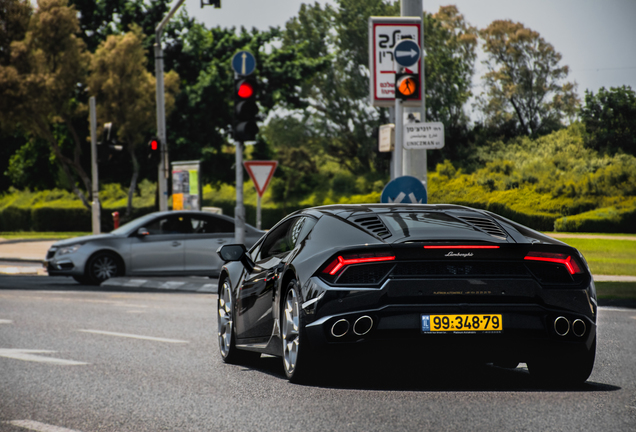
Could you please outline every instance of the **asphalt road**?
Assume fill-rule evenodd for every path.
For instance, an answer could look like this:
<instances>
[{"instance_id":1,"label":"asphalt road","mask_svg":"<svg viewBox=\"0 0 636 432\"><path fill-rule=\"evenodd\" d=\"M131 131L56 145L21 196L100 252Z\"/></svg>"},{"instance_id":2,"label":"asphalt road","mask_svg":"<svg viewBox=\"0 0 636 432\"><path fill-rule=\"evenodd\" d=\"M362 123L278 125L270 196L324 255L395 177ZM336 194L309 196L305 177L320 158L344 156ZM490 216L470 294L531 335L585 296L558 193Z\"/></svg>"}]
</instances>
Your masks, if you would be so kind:
<instances>
[{"instance_id":1,"label":"asphalt road","mask_svg":"<svg viewBox=\"0 0 636 432\"><path fill-rule=\"evenodd\" d=\"M401 360L397 354L390 360L337 368L312 386L288 384L278 358L265 357L250 367L226 365L219 358L216 338L215 295L206 293L136 292L123 288L112 290L83 287L68 279L21 276L0 276L0 431L86 432L99 431L442 431L556 430L561 431L636 431L636 309L601 308L597 363L589 382L577 388L542 389L533 383L524 367L511 370L470 364L467 359L456 365L436 365L434 351L425 362Z\"/></svg>"}]
</instances>

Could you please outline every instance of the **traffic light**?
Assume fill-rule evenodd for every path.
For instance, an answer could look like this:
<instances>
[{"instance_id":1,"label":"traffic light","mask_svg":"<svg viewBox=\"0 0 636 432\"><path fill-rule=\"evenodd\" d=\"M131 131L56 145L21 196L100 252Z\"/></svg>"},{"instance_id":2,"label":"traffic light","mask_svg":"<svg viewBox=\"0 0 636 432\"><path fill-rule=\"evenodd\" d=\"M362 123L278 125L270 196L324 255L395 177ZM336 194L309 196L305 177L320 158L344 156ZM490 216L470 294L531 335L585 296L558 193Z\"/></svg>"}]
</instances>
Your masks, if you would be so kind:
<instances>
[{"instance_id":1,"label":"traffic light","mask_svg":"<svg viewBox=\"0 0 636 432\"><path fill-rule=\"evenodd\" d=\"M156 137L152 137L148 143L148 159L152 164L157 165L161 160L161 147L160 140Z\"/></svg>"},{"instance_id":2,"label":"traffic light","mask_svg":"<svg viewBox=\"0 0 636 432\"><path fill-rule=\"evenodd\" d=\"M397 73L395 83L395 97L402 100L415 99L419 99L419 78L418 74L408 73Z\"/></svg>"},{"instance_id":3,"label":"traffic light","mask_svg":"<svg viewBox=\"0 0 636 432\"><path fill-rule=\"evenodd\" d=\"M235 93L234 91L235 106L234 139L241 142L248 141L254 141L259 129L256 122L259 109L256 103L257 83L255 78L251 76L246 77L242 76L235 80Z\"/></svg>"},{"instance_id":4,"label":"traffic light","mask_svg":"<svg viewBox=\"0 0 636 432\"><path fill-rule=\"evenodd\" d=\"M105 163L110 161L117 154L123 150L123 145L117 143L112 121L104 124L101 140L97 144L97 163Z\"/></svg>"}]
</instances>

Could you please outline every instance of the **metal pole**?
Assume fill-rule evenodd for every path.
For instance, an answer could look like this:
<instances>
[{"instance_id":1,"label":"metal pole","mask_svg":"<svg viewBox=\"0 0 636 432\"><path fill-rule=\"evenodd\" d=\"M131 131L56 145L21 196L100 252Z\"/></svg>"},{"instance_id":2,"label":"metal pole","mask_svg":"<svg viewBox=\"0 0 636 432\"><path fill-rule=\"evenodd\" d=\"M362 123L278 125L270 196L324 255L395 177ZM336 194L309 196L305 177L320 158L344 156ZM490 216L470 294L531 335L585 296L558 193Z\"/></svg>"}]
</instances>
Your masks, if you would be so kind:
<instances>
[{"instance_id":1,"label":"metal pole","mask_svg":"<svg viewBox=\"0 0 636 432\"><path fill-rule=\"evenodd\" d=\"M260 231L261 227L262 223L261 224L262 219L261 214L262 216L261 209L261 196L257 194L257 213L256 226Z\"/></svg>"},{"instance_id":2,"label":"metal pole","mask_svg":"<svg viewBox=\"0 0 636 432\"><path fill-rule=\"evenodd\" d=\"M235 161L236 167L236 196L235 219L235 243L241 244L245 243L245 214L243 190L243 142L237 141L236 144L236 157Z\"/></svg>"},{"instance_id":3,"label":"metal pole","mask_svg":"<svg viewBox=\"0 0 636 432\"><path fill-rule=\"evenodd\" d=\"M403 152L404 174L413 176L421 180L426 187L427 179L427 150L411 150L405 149ZM401 0L401 16L411 16L423 18L423 0ZM422 55L420 61L421 88L422 98L422 103L421 107L411 108L405 108L406 113L413 112L420 112L420 122L426 122L425 113L425 72L424 68L425 62L424 55ZM422 22L422 33L421 40L417 42L423 50L424 44L424 22Z\"/></svg>"},{"instance_id":4,"label":"metal pole","mask_svg":"<svg viewBox=\"0 0 636 432\"><path fill-rule=\"evenodd\" d=\"M168 194L167 181L169 173L168 166L169 167L166 135L165 114L165 107L163 69L163 53L161 45L161 37L165 27L176 11L186 0L179 0L177 3L156 27L156 41L154 46L155 56L156 88L156 97L157 131L157 135L160 141L161 151L160 150L161 158L158 168L159 209L162 211L167 211Z\"/></svg>"},{"instance_id":5,"label":"metal pole","mask_svg":"<svg viewBox=\"0 0 636 432\"><path fill-rule=\"evenodd\" d=\"M403 176L403 105L402 100L396 97L395 100L395 144L393 158L393 178L397 178Z\"/></svg>"},{"instance_id":6,"label":"metal pole","mask_svg":"<svg viewBox=\"0 0 636 432\"><path fill-rule=\"evenodd\" d=\"M96 110L96 100L94 96L89 98L90 116L91 149L92 184L92 204L91 208L92 214L92 230L93 234L100 234L101 230L100 217L100 210L99 193L98 176L96 127L97 129Z\"/></svg>"}]
</instances>

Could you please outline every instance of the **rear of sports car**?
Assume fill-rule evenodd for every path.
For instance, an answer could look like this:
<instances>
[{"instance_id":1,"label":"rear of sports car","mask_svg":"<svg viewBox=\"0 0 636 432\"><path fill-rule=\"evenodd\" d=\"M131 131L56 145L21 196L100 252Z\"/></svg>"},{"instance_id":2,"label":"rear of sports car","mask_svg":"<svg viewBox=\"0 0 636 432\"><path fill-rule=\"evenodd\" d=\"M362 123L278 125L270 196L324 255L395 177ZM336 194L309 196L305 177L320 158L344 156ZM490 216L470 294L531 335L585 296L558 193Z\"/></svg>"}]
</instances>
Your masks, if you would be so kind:
<instances>
[{"instance_id":1,"label":"rear of sports car","mask_svg":"<svg viewBox=\"0 0 636 432\"><path fill-rule=\"evenodd\" d=\"M596 343L596 294L590 271L582 255L575 249L517 224L487 213L459 207L423 207L419 209L379 208L340 215L352 229L366 230L383 240L372 244L347 245L331 254L313 275L308 285L311 296L303 305L308 321L306 329L312 345L334 349L352 344L398 348L405 352L396 355L430 354L439 358L461 356L466 359L513 366L520 362L527 363L530 371L540 379L569 383L586 381L592 370Z\"/></svg>"}]
</instances>

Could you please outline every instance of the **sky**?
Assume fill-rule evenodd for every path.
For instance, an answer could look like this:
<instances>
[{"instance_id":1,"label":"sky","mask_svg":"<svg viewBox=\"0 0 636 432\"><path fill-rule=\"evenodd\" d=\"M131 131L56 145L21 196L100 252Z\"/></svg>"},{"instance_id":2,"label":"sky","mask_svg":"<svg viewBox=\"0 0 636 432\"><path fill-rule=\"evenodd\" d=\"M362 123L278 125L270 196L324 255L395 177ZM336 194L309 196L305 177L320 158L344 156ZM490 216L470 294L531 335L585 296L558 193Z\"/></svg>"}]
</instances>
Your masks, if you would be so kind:
<instances>
[{"instance_id":1,"label":"sky","mask_svg":"<svg viewBox=\"0 0 636 432\"><path fill-rule=\"evenodd\" d=\"M576 81L582 99L586 89L597 92L600 87L606 88L627 85L636 91L636 0L449 0L445 1L423 0L423 8L428 12L435 12L443 5L455 4L468 23L479 28L486 28L493 20L510 19L536 31L562 55L562 64L571 67L567 81ZM190 15L207 26L238 27L265 29L271 26L284 26L285 22L296 15L302 3L312 3L316 1L288 0L222 0L221 10L210 6L200 7L200 0L186 0L184 6ZM485 67L478 62L474 79L475 90L479 91L480 78L485 72ZM333 0L317 0L322 4L329 3L334 4Z\"/></svg>"}]
</instances>

